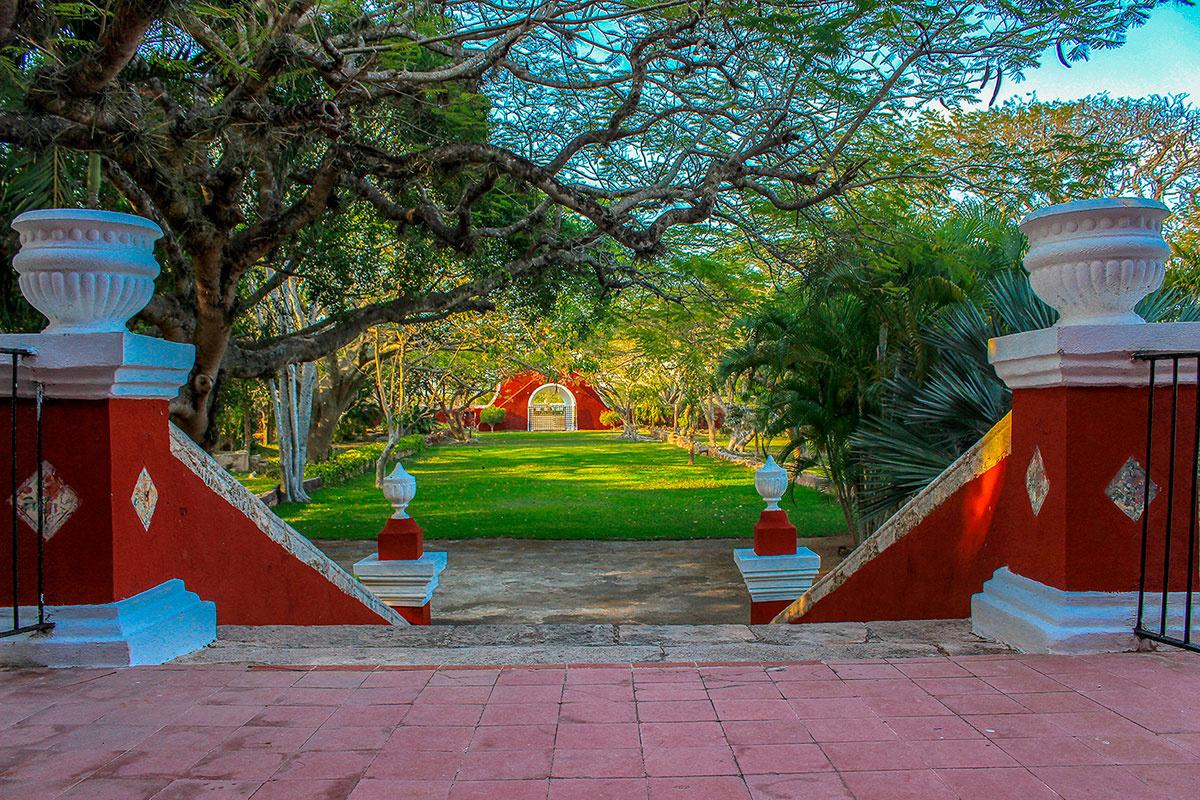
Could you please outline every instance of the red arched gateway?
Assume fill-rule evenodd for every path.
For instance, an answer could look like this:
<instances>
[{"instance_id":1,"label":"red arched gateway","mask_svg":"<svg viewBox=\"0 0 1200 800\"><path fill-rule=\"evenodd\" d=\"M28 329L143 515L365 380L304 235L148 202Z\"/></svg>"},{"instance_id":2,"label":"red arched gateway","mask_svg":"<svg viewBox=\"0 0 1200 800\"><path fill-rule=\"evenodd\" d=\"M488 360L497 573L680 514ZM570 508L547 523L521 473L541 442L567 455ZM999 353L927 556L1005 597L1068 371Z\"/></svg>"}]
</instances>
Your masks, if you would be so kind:
<instances>
[{"instance_id":1,"label":"red arched gateway","mask_svg":"<svg viewBox=\"0 0 1200 800\"><path fill-rule=\"evenodd\" d=\"M496 426L497 430L521 431L538 430L599 430L608 428L600 422L600 414L608 408L594 388L576 376L565 376L555 379L548 379L539 373L525 372L503 381L497 388L496 393L489 405L506 410L505 422ZM477 416L482 407L472 409Z\"/></svg>"}]
</instances>

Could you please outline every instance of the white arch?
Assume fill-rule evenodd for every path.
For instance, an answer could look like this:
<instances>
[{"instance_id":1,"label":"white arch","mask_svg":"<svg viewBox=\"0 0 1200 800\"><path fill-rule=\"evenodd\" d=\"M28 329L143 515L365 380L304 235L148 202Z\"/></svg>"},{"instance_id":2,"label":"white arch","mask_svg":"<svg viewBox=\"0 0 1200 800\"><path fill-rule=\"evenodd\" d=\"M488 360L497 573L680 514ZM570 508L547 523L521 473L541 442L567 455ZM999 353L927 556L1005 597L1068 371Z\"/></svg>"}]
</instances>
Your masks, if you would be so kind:
<instances>
[{"instance_id":1,"label":"white arch","mask_svg":"<svg viewBox=\"0 0 1200 800\"><path fill-rule=\"evenodd\" d=\"M565 430L570 431L577 430L576 398L573 392L565 386L556 382L539 385L530 395L527 404L527 431L548 429L540 427L535 428L534 421L534 412L536 407L542 414L550 413L556 415L558 404L535 404L534 399L540 392L547 388L552 389L565 399L562 405L562 411L564 418Z\"/></svg>"}]
</instances>

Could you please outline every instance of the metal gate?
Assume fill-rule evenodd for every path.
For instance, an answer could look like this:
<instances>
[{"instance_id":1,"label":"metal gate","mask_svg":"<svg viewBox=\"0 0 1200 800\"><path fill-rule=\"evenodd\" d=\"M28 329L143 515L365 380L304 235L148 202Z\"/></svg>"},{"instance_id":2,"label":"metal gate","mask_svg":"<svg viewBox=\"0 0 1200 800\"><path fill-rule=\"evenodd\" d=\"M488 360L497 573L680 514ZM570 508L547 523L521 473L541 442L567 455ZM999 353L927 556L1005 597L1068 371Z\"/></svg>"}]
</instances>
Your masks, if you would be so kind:
<instances>
[{"instance_id":1,"label":"metal gate","mask_svg":"<svg viewBox=\"0 0 1200 800\"><path fill-rule=\"evenodd\" d=\"M1200 375L1200 352L1138 354L1138 360L1148 361L1150 366L1146 428L1145 478L1143 482L1141 560L1135 633L1144 638L1200 652L1200 631L1196 631L1195 594L1197 567L1198 480L1200 476L1200 398L1191 388L1184 399L1180 397L1180 366L1195 367ZM1158 489L1157 498L1166 508L1161 522L1151 520L1150 507L1154 485L1151 479L1155 441L1161 443L1164 436L1168 437L1169 457L1166 486ZM1170 392L1170 419L1156 419L1156 379L1161 363L1170 370L1170 385L1157 390ZM1181 592L1177 572L1185 562L1186 571ZM1179 525L1180 508L1187 508L1186 521ZM1186 441L1180 442L1181 420L1184 428ZM1187 485L1185 491L1176 491L1180 483Z\"/></svg>"},{"instance_id":2,"label":"metal gate","mask_svg":"<svg viewBox=\"0 0 1200 800\"><path fill-rule=\"evenodd\" d=\"M50 629L54 625L46 620L44 601L44 533L45 520L42 419L43 392L41 384L35 384L32 408L20 402L18 396L19 374L23 360L33 355L32 351L16 348L0 348L0 356L8 361L10 384L8 388L9 410L10 486L11 532L9 540L11 595L11 615L0 622L0 637ZM32 478L22 482L20 470L29 460L29 448L35 458ZM22 596L28 596L27 587L31 568L34 601L32 606L21 607ZM27 436L20 435L31 430L33 442L30 448Z\"/></svg>"}]
</instances>

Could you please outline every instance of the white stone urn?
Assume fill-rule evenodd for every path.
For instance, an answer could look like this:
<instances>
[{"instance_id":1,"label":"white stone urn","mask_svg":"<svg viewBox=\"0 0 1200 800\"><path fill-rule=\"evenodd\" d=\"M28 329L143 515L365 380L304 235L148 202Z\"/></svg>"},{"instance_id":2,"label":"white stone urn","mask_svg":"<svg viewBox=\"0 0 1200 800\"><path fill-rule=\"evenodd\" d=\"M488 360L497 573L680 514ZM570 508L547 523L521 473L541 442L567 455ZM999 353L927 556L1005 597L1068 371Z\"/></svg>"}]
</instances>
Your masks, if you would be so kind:
<instances>
[{"instance_id":1,"label":"white stone urn","mask_svg":"<svg viewBox=\"0 0 1200 800\"><path fill-rule=\"evenodd\" d=\"M766 510L779 510L779 502L788 489L788 472L776 463L772 455L768 455L765 464L755 472L754 481L756 489L766 503Z\"/></svg>"},{"instance_id":2,"label":"white stone urn","mask_svg":"<svg viewBox=\"0 0 1200 800\"><path fill-rule=\"evenodd\" d=\"M385 498L391 503L395 510L391 518L404 519L410 517L405 510L415 497L416 491L416 479L404 469L403 464L398 462L392 472L383 480L382 489Z\"/></svg>"},{"instance_id":3,"label":"white stone urn","mask_svg":"<svg viewBox=\"0 0 1200 800\"><path fill-rule=\"evenodd\" d=\"M1050 206L1027 214L1018 227L1030 240L1024 262L1036 295L1060 312L1059 326L1133 324L1145 322L1133 309L1141 299L1161 286L1165 274L1164 262L1170 251L1162 235L1162 225L1169 212L1166 206L1155 200L1129 197L1086 200Z\"/></svg>"},{"instance_id":4,"label":"white stone urn","mask_svg":"<svg viewBox=\"0 0 1200 800\"><path fill-rule=\"evenodd\" d=\"M163 235L160 227L148 218L123 213L83 209L47 209L22 213L11 224L20 236L21 249L13 259L14 269L18 272L20 289L27 300L50 321L45 333L124 332L127 321L144 308L152 296L160 267L153 254L154 242Z\"/></svg>"}]
</instances>

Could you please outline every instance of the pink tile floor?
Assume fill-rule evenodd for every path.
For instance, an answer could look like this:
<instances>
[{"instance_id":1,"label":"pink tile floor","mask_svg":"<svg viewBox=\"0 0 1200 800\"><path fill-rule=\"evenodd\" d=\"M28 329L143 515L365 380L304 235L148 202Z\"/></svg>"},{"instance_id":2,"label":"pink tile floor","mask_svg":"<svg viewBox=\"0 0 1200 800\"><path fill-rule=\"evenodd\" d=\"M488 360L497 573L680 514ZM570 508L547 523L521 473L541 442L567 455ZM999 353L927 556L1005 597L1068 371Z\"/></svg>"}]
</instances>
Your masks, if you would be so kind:
<instances>
[{"instance_id":1,"label":"pink tile floor","mask_svg":"<svg viewBox=\"0 0 1200 800\"><path fill-rule=\"evenodd\" d=\"M0 798L72 798L129 800L181 798L483 800L669 800L727 800L974 798L990 800L1200 798L1200 655L1167 653L1090 657L1008 656L734 665L473 668L259 669L242 666L0 672Z\"/></svg>"}]
</instances>

